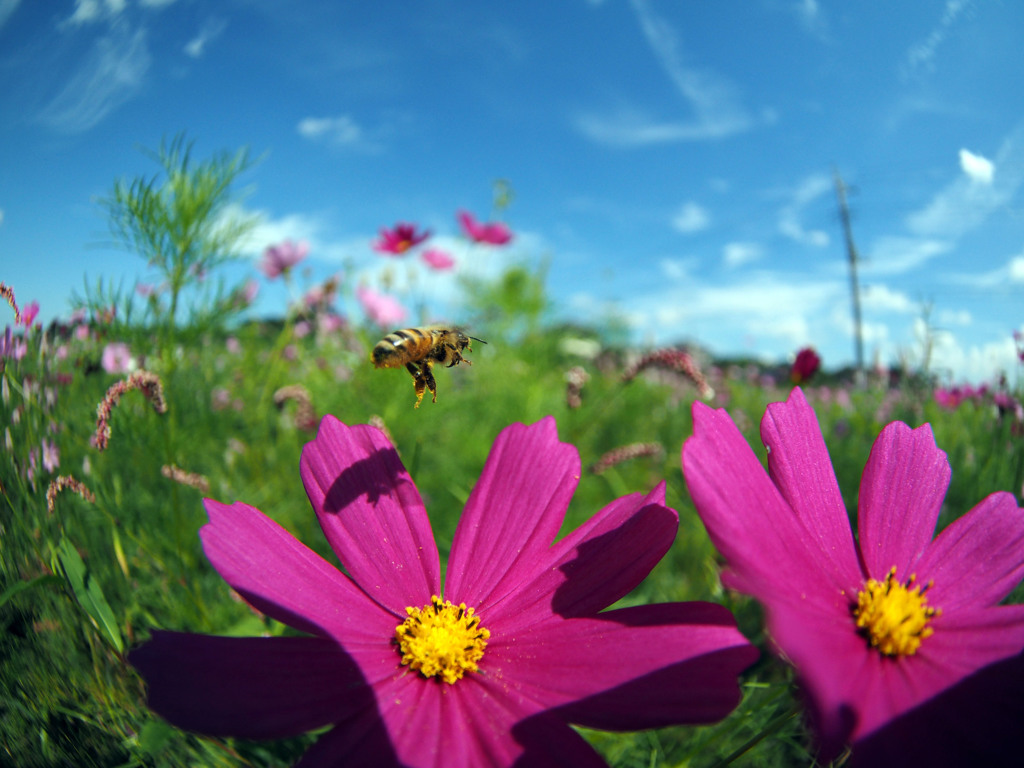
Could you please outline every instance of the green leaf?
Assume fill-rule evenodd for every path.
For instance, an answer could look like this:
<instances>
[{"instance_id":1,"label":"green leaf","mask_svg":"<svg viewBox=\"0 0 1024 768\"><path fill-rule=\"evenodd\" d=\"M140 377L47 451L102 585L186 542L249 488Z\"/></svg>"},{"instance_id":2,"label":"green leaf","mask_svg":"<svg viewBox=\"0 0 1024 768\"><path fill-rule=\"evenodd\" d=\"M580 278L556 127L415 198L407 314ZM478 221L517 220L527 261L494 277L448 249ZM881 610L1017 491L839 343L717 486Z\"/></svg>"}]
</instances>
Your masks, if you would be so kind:
<instances>
[{"instance_id":1,"label":"green leaf","mask_svg":"<svg viewBox=\"0 0 1024 768\"><path fill-rule=\"evenodd\" d=\"M152 720L145 723L138 734L138 747L146 755L159 756L175 733L175 729L169 724L163 721Z\"/></svg>"},{"instance_id":2,"label":"green leaf","mask_svg":"<svg viewBox=\"0 0 1024 768\"><path fill-rule=\"evenodd\" d=\"M124 652L124 643L115 617L103 593L100 585L87 568L81 557L71 542L63 538L57 548L57 555L66 578L78 602L118 653Z\"/></svg>"}]
</instances>

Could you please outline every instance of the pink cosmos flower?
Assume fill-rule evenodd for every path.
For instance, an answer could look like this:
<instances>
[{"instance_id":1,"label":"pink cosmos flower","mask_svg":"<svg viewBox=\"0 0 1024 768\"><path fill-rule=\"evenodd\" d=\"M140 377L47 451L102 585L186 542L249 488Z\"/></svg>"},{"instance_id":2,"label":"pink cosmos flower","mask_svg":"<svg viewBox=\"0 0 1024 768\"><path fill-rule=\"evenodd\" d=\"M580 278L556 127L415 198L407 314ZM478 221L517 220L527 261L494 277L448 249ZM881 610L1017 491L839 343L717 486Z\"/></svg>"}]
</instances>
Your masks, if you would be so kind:
<instances>
[{"instance_id":1,"label":"pink cosmos flower","mask_svg":"<svg viewBox=\"0 0 1024 768\"><path fill-rule=\"evenodd\" d=\"M38 301L33 301L25 306L21 313L21 322L26 327L31 327L38 315L40 307Z\"/></svg>"},{"instance_id":2,"label":"pink cosmos flower","mask_svg":"<svg viewBox=\"0 0 1024 768\"><path fill-rule=\"evenodd\" d=\"M287 275L294 266L300 262L307 256L309 249L308 243L304 241L294 243L290 240L286 240L279 244L268 246L264 252L258 267L268 278L275 279L283 274Z\"/></svg>"},{"instance_id":3,"label":"pink cosmos flower","mask_svg":"<svg viewBox=\"0 0 1024 768\"><path fill-rule=\"evenodd\" d=\"M467 237L474 242L493 245L504 245L511 241L512 233L506 224L497 222L482 224L469 212L463 210L458 212L457 217L462 228Z\"/></svg>"},{"instance_id":4,"label":"pink cosmos flower","mask_svg":"<svg viewBox=\"0 0 1024 768\"><path fill-rule=\"evenodd\" d=\"M60 462L59 455L59 449L55 442L49 439L42 440L42 463L45 470L49 473L55 472L59 467Z\"/></svg>"},{"instance_id":5,"label":"pink cosmos flower","mask_svg":"<svg viewBox=\"0 0 1024 768\"><path fill-rule=\"evenodd\" d=\"M368 318L380 326L390 326L398 324L404 321L406 317L406 310L397 300L390 296L378 293L372 289L364 286L358 286L355 291L356 298L362 306Z\"/></svg>"},{"instance_id":6,"label":"pink cosmos flower","mask_svg":"<svg viewBox=\"0 0 1024 768\"><path fill-rule=\"evenodd\" d=\"M455 260L446 252L439 249L428 249L421 254L422 260L429 266L435 270L440 271L448 270L453 268L455 264Z\"/></svg>"},{"instance_id":7,"label":"pink cosmos flower","mask_svg":"<svg viewBox=\"0 0 1024 768\"><path fill-rule=\"evenodd\" d=\"M558 440L554 419L509 426L498 436L454 535L442 592L438 550L419 494L394 448L379 429L366 425L348 427L329 415L301 455L301 477L325 535L345 570L338 570L252 506L205 500L210 522L199 531L207 557L226 581L256 609L313 637L217 637L159 631L129 658L149 684L149 706L179 727L204 733L254 738L286 737L335 723L306 754L299 765L424 766L605 765L590 746L566 722L597 728L633 729L721 719L739 702L736 675L758 655L739 633L727 608L707 603L671 603L601 611L633 589L674 543L679 517L664 505L664 485L615 500L582 526L553 544L581 473L575 448Z\"/></svg>"},{"instance_id":8,"label":"pink cosmos flower","mask_svg":"<svg viewBox=\"0 0 1024 768\"><path fill-rule=\"evenodd\" d=\"M1023 680L1024 605L997 605L1024 577L1024 516L1011 493L993 493L931 540L952 473L945 454L937 448L928 424L913 430L901 422L890 423L876 440L860 484L857 536L855 540L816 417L798 388L785 403L770 404L760 427L768 451L768 475L727 414L696 402L693 407L694 435L685 442L682 457L683 471L697 510L728 567L722 579L728 586L755 597L765 606L767 627L774 644L793 665L810 702L811 718L820 736L822 763L835 756L843 743L852 742L854 762L860 762L859 743L871 744L865 765L947 765L952 751L943 747L954 734L970 734L960 745L975 749L991 722L1004 722L1003 696L981 696L953 714L943 707L977 689L988 665L1015 657L1016 679ZM940 740L916 739L900 725L924 717L933 724L945 718L959 720ZM988 749L1004 747L1011 738L1019 760L1015 726L1004 731ZM1024 711L1018 687L1014 712Z\"/></svg>"},{"instance_id":9,"label":"pink cosmos flower","mask_svg":"<svg viewBox=\"0 0 1024 768\"><path fill-rule=\"evenodd\" d=\"M821 364L821 359L814 349L810 347L806 347L799 350L791 367L790 378L796 384L800 384L808 381L819 371Z\"/></svg>"},{"instance_id":10,"label":"pink cosmos flower","mask_svg":"<svg viewBox=\"0 0 1024 768\"><path fill-rule=\"evenodd\" d=\"M111 342L104 347L101 358L101 365L106 373L117 374L123 373L132 371L136 366L135 362L132 358L130 349L128 345L122 342Z\"/></svg>"},{"instance_id":11,"label":"pink cosmos flower","mask_svg":"<svg viewBox=\"0 0 1024 768\"><path fill-rule=\"evenodd\" d=\"M415 224L399 222L391 229L383 228L379 229L379 239L371 244L372 249L383 254L401 255L413 247L423 242L430 237L431 232L427 230L421 233L417 233Z\"/></svg>"}]
</instances>

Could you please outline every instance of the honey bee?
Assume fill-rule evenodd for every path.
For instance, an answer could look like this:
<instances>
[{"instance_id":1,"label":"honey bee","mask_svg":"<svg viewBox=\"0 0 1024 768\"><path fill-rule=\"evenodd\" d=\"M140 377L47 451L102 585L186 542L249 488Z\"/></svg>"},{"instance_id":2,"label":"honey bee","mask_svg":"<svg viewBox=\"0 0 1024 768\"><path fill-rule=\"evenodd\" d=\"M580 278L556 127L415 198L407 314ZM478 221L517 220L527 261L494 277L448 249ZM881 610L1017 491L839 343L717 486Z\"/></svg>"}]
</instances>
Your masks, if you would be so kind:
<instances>
[{"instance_id":1,"label":"honey bee","mask_svg":"<svg viewBox=\"0 0 1024 768\"><path fill-rule=\"evenodd\" d=\"M396 368L404 365L412 376L417 399L414 407L418 408L427 389L432 395L432 402L436 402L436 383L430 367L435 363L441 363L450 368L462 362L471 365L471 361L463 357L462 350L471 351L471 339L485 343L482 339L468 336L460 330L452 328L432 327L428 328L411 328L394 331L378 342L372 350L371 359L376 368Z\"/></svg>"}]
</instances>

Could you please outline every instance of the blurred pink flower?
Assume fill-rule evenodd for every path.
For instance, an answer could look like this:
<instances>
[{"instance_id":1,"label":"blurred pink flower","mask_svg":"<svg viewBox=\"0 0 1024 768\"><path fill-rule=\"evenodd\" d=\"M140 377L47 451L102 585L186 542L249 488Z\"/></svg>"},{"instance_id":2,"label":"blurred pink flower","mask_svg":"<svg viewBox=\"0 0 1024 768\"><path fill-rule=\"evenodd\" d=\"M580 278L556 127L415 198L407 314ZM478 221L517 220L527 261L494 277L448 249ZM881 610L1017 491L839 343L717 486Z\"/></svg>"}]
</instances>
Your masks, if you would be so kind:
<instances>
[{"instance_id":1,"label":"blurred pink flower","mask_svg":"<svg viewBox=\"0 0 1024 768\"><path fill-rule=\"evenodd\" d=\"M333 333L341 330L344 326L344 318L337 314L332 312L318 314L317 319L318 329L320 333Z\"/></svg>"},{"instance_id":2,"label":"blurred pink flower","mask_svg":"<svg viewBox=\"0 0 1024 768\"><path fill-rule=\"evenodd\" d=\"M24 307L21 313L21 322L26 327L31 327L38 315L40 307L38 301L32 301Z\"/></svg>"},{"instance_id":3,"label":"blurred pink flower","mask_svg":"<svg viewBox=\"0 0 1024 768\"><path fill-rule=\"evenodd\" d=\"M899 421L888 424L876 439L860 482L856 539L815 413L797 387L786 402L769 405L761 424L761 439L767 448L768 474L727 413L693 404L694 431L683 447L682 466L691 497L711 539L725 559L724 584L759 600L765 608L768 636L794 668L810 703L811 718L822 746L819 762L828 763L846 743L853 743L853 763L860 764L858 741L877 738L878 749L863 765L952 765L947 753L949 737L967 751L984 741L975 735L987 719L1000 718L1003 702L982 687L969 705L942 702L943 695L989 665L1021 654L1024 649L1024 605L999 605L1024 577L1024 514L1011 493L994 492L933 537L952 474L945 452L938 450L929 424L913 429ZM946 739L933 739L934 723L924 737L914 738L902 730L906 715L924 708L939 722L956 722ZM1019 761L1019 741L1013 728L999 736ZM1016 711L1024 704L1018 689Z\"/></svg>"},{"instance_id":4,"label":"blurred pink flower","mask_svg":"<svg viewBox=\"0 0 1024 768\"><path fill-rule=\"evenodd\" d=\"M135 362L132 358L128 345L122 342L111 342L106 345L103 350L101 360L101 365L106 373L117 374L129 372L135 368Z\"/></svg>"},{"instance_id":5,"label":"blurred pink flower","mask_svg":"<svg viewBox=\"0 0 1024 768\"><path fill-rule=\"evenodd\" d=\"M424 262L437 271L445 271L453 268L455 264L455 260L446 252L439 249L428 249L421 254L421 257Z\"/></svg>"},{"instance_id":6,"label":"blurred pink flower","mask_svg":"<svg viewBox=\"0 0 1024 768\"><path fill-rule=\"evenodd\" d=\"M154 293L154 285L147 283L136 283L135 290L136 294L141 297L146 298Z\"/></svg>"},{"instance_id":7,"label":"blurred pink flower","mask_svg":"<svg viewBox=\"0 0 1024 768\"><path fill-rule=\"evenodd\" d=\"M55 442L49 439L42 440L42 463L46 472L51 473L55 472L59 467L60 462L59 455L59 449Z\"/></svg>"},{"instance_id":8,"label":"blurred pink flower","mask_svg":"<svg viewBox=\"0 0 1024 768\"><path fill-rule=\"evenodd\" d=\"M793 383L798 384L804 383L810 380L818 371L821 365L821 359L814 349L810 347L806 347L799 350L791 367L790 376Z\"/></svg>"},{"instance_id":9,"label":"blurred pink flower","mask_svg":"<svg viewBox=\"0 0 1024 768\"><path fill-rule=\"evenodd\" d=\"M411 248L423 242L430 237L431 232L427 230L421 233L417 233L415 224L399 222L391 229L383 228L379 229L379 238L370 245L377 252L394 255L402 255Z\"/></svg>"},{"instance_id":10,"label":"blurred pink flower","mask_svg":"<svg viewBox=\"0 0 1024 768\"><path fill-rule=\"evenodd\" d=\"M385 294L381 294L368 287L358 286L354 292L368 318L380 326L390 326L398 324L404 321L407 315L405 308L394 298Z\"/></svg>"},{"instance_id":11,"label":"blurred pink flower","mask_svg":"<svg viewBox=\"0 0 1024 768\"><path fill-rule=\"evenodd\" d=\"M480 224L470 212L462 210L458 212L457 217L466 236L474 242L493 245L504 245L511 241L512 234L508 226L501 222L496 222Z\"/></svg>"},{"instance_id":12,"label":"blurred pink flower","mask_svg":"<svg viewBox=\"0 0 1024 768\"><path fill-rule=\"evenodd\" d=\"M420 494L384 432L368 425L348 426L328 415L301 456L301 478L324 533L345 570L339 570L253 506L205 500L209 523L199 531L205 554L219 574L253 607L307 636L227 637L160 631L128 657L147 682L149 707L177 726L198 733L249 738L283 738L330 726L301 761L302 765L442 768L448 766L599 766L604 760L569 724L601 729L632 730L720 720L740 702L736 676L758 657L725 607L705 602L674 602L604 610L638 585L672 546L678 529L678 513L664 505L665 485L614 500L577 529L555 541L582 472L575 447L559 441L552 416L532 425L512 424L498 435L452 539L443 588L438 550Z\"/></svg>"},{"instance_id":13,"label":"blurred pink flower","mask_svg":"<svg viewBox=\"0 0 1024 768\"><path fill-rule=\"evenodd\" d=\"M310 247L304 240L294 244L291 240L286 240L281 243L266 247L258 267L268 278L275 279L281 275L287 273L307 256Z\"/></svg>"},{"instance_id":14,"label":"blurred pink flower","mask_svg":"<svg viewBox=\"0 0 1024 768\"><path fill-rule=\"evenodd\" d=\"M84 341L88 339L90 335L90 329L89 325L85 323L81 323L75 327L74 332L75 338L81 341Z\"/></svg>"}]
</instances>

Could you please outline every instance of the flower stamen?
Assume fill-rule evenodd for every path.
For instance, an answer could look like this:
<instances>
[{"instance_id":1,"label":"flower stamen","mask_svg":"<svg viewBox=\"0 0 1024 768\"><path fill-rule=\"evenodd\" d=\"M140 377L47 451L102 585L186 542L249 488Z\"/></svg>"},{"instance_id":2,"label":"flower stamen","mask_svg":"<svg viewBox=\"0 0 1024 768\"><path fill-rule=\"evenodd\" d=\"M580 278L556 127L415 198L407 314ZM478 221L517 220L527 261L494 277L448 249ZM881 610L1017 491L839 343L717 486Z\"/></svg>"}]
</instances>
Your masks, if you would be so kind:
<instances>
[{"instance_id":1,"label":"flower stamen","mask_svg":"<svg viewBox=\"0 0 1024 768\"><path fill-rule=\"evenodd\" d=\"M451 684L462 678L466 671L478 672L477 662L483 657L490 632L480 626L480 618L463 603L456 605L435 595L431 597L431 603L423 608L406 607L408 618L395 629L395 638L402 656L401 663L419 672L425 677L438 677Z\"/></svg>"},{"instance_id":2,"label":"flower stamen","mask_svg":"<svg viewBox=\"0 0 1024 768\"><path fill-rule=\"evenodd\" d=\"M942 611L927 605L926 591L932 586L931 582L923 586L911 586L917 576L913 575L903 584L895 580L896 568L892 567L883 582L870 578L858 595L857 605L853 607L853 614L857 625L871 645L884 655L892 657L914 655L924 639L933 634L933 627L929 626L930 620Z\"/></svg>"}]
</instances>

